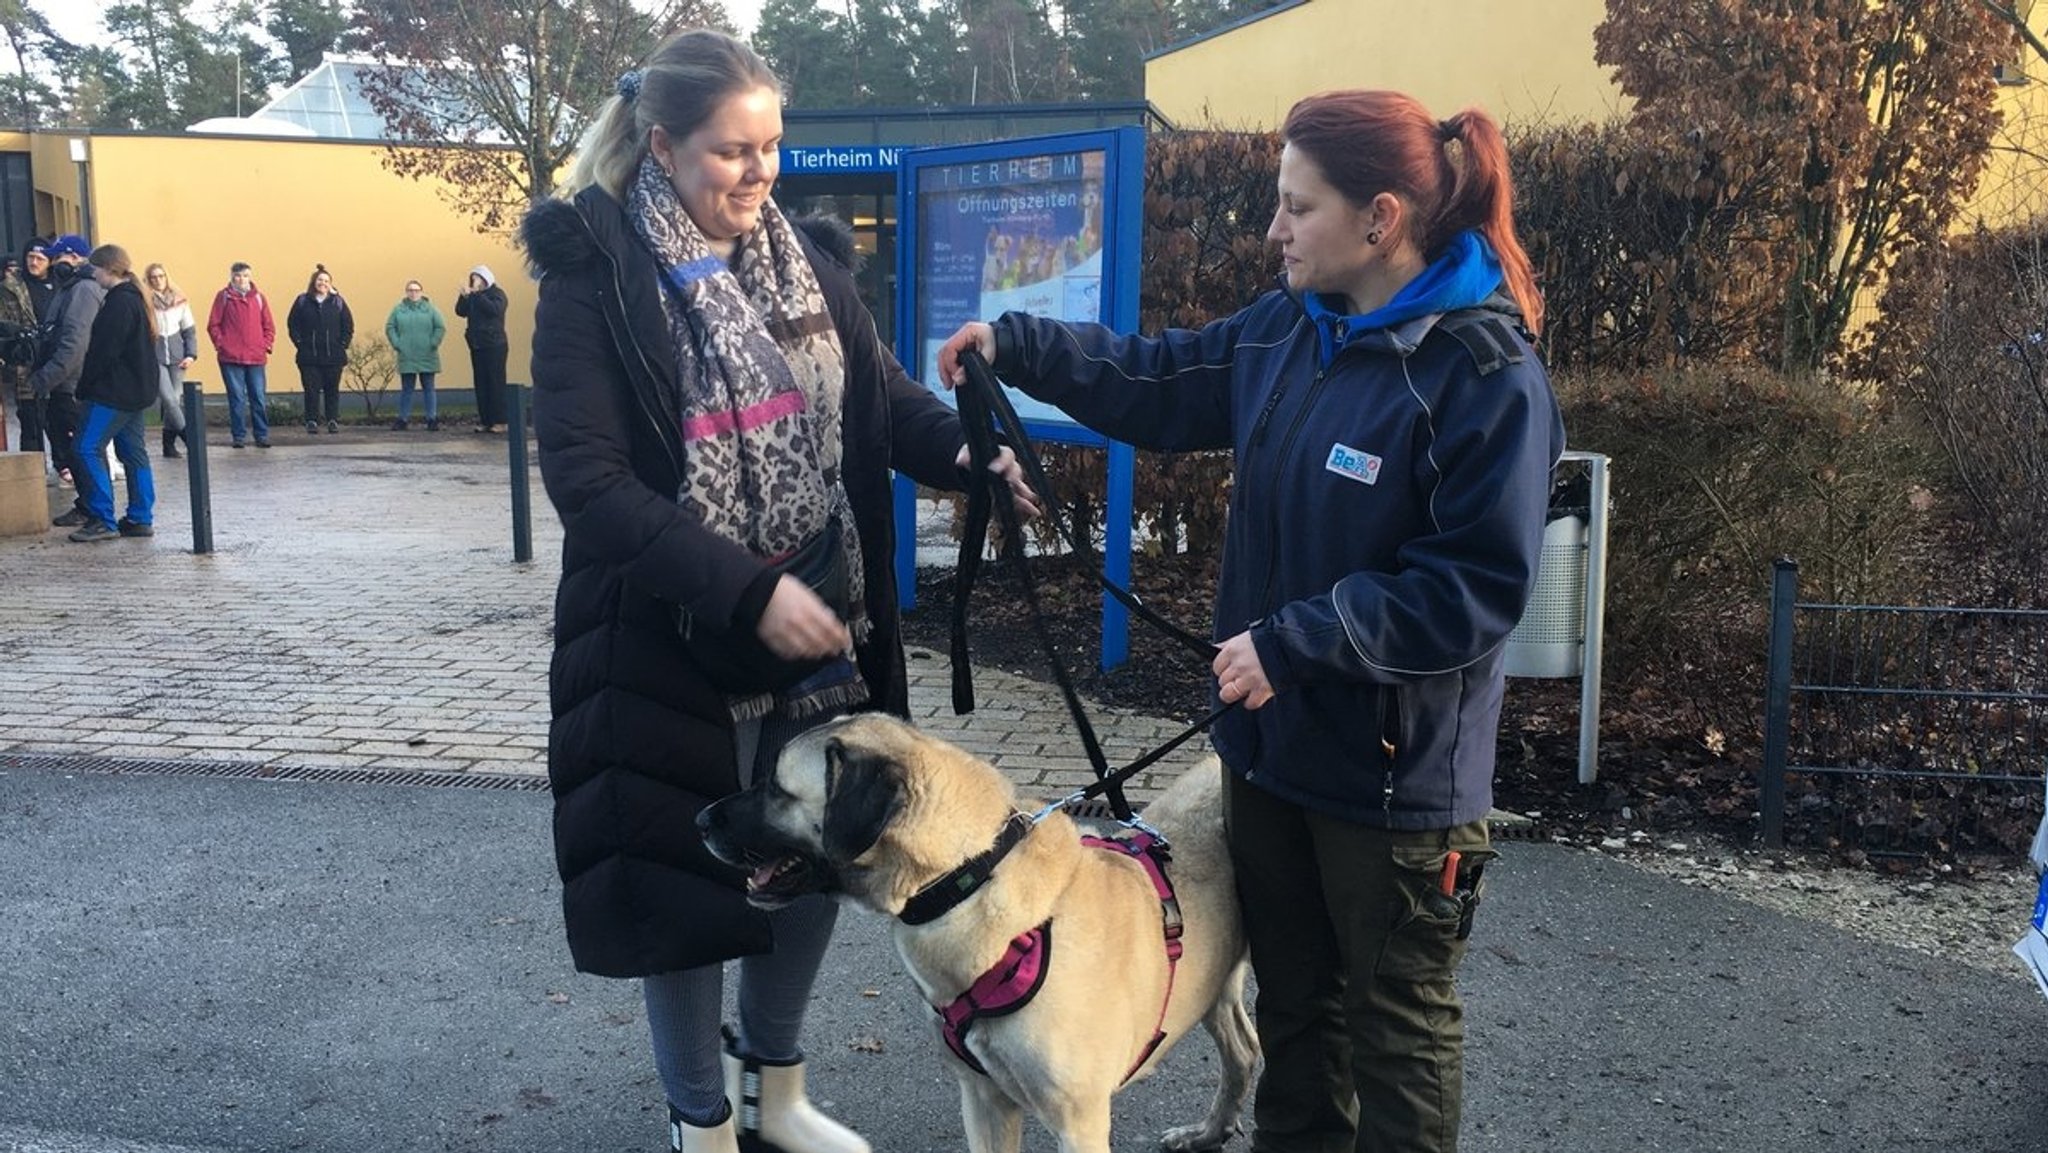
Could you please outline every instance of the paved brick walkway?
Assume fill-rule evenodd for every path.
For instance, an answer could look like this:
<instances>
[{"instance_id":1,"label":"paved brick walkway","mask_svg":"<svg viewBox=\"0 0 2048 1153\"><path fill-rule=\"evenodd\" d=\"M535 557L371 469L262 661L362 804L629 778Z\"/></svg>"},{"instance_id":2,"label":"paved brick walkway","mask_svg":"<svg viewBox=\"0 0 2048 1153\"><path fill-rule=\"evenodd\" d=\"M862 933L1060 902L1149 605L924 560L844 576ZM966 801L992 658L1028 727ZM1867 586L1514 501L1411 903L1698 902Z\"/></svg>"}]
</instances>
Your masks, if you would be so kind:
<instances>
[{"instance_id":1,"label":"paved brick walkway","mask_svg":"<svg viewBox=\"0 0 2048 1153\"><path fill-rule=\"evenodd\" d=\"M270 451L210 445L214 553L194 556L185 462L159 462L156 537L73 545L59 529L39 537L0 538L0 752L368 770L544 774L547 719L546 674L561 532L532 470L534 561L513 562L507 454L503 440L459 432L357 430L312 438L285 424ZM998 671L977 670L977 712L953 717L944 655L912 650L912 706L919 723L1006 768L1031 795L1058 796L1093 779L1054 689ZM1107 712L1096 719L1109 758L1123 764L1179 729L1170 722ZM1132 798L1143 799L1204 746L1197 739L1134 783ZM69 490L51 490L52 512L69 507Z\"/></svg>"}]
</instances>

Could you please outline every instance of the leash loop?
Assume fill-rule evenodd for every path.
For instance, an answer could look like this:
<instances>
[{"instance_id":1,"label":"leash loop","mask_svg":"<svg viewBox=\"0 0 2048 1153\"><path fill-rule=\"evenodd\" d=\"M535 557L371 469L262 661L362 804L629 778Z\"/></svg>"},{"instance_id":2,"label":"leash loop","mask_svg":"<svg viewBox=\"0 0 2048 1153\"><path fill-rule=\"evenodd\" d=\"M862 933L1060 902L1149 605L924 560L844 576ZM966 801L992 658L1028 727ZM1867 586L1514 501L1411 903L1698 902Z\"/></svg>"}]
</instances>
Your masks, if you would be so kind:
<instances>
[{"instance_id":1,"label":"leash loop","mask_svg":"<svg viewBox=\"0 0 2048 1153\"><path fill-rule=\"evenodd\" d=\"M1221 706L1162 745L1112 773L1073 682L1060 659L1044 615L1023 546L1023 524L1006 490L989 470L1007 440L1040 504L1077 557L1092 554L1077 522L1061 516L1043 466L1013 406L978 350L966 349L960 354L966 382L955 392L969 448L968 509L956 567L950 638L954 713L971 713L975 707L967 631L967 605L979 576L991 514L1002 518L1004 557L1015 563L1031 623L1098 780L1060 803L1064 805L1104 795L1118 821L1129 825L1136 819L1121 789L1121 784L1212 725L1236 704ZM1097 583L1132 612L1206 661L1213 659L1215 644L1173 624L1097 570Z\"/></svg>"}]
</instances>

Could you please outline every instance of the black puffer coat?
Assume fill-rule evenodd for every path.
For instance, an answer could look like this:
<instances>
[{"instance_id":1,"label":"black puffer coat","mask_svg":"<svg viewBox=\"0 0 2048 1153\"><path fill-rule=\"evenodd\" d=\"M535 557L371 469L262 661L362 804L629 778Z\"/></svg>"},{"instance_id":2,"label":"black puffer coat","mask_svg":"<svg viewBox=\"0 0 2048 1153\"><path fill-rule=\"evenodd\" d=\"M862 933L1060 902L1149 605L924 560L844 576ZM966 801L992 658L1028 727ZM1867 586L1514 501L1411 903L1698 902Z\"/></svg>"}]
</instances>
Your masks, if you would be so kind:
<instances>
[{"instance_id":1,"label":"black puffer coat","mask_svg":"<svg viewBox=\"0 0 2048 1153\"><path fill-rule=\"evenodd\" d=\"M555 799L555 842L570 948L578 969L610 977L642 976L769 950L772 942L766 918L743 901L743 877L705 852L692 823L703 805L738 788L732 725L723 696L703 679L677 638L673 609L682 603L703 619L730 620L741 603L766 604L748 591L769 572L743 548L712 533L676 504L683 454L670 383L676 368L653 259L615 199L595 188L532 208L522 226L522 242L540 284L531 375L542 475L565 530L551 675L550 777ZM964 481L954 461L964 439L953 411L907 376L884 347L846 269L811 246L810 253L845 353L844 476L863 547L871 637L858 654L874 707L907 712L907 690L897 615L889 471L893 467L926 484L958 489Z\"/></svg>"},{"instance_id":2,"label":"black puffer coat","mask_svg":"<svg viewBox=\"0 0 2048 1153\"><path fill-rule=\"evenodd\" d=\"M352 311L339 293L332 292L323 300L309 292L300 294L287 313L287 332L296 349L295 363L302 366L341 367L348 363L348 351L353 339L354 325Z\"/></svg>"}]
</instances>

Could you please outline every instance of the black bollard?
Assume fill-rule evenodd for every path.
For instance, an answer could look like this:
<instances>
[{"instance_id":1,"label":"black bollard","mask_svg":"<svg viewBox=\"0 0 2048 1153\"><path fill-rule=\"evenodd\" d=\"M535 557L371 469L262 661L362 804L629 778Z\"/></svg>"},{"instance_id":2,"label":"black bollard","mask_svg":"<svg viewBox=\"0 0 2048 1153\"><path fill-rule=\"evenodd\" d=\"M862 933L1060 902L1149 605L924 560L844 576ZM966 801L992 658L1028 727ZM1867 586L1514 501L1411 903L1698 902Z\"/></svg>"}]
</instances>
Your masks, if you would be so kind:
<instances>
[{"instance_id":1,"label":"black bollard","mask_svg":"<svg viewBox=\"0 0 2048 1153\"><path fill-rule=\"evenodd\" d=\"M507 424L509 447L512 523L515 562L529 562L532 558L532 544L526 425L530 387L522 384L507 385L510 404L510 418Z\"/></svg>"},{"instance_id":2,"label":"black bollard","mask_svg":"<svg viewBox=\"0 0 2048 1153\"><path fill-rule=\"evenodd\" d=\"M192 518L193 552L198 555L208 554L213 550L210 505L210 485L206 451L205 417L199 381L187 377L183 383L183 404L186 420L187 462Z\"/></svg>"}]
</instances>

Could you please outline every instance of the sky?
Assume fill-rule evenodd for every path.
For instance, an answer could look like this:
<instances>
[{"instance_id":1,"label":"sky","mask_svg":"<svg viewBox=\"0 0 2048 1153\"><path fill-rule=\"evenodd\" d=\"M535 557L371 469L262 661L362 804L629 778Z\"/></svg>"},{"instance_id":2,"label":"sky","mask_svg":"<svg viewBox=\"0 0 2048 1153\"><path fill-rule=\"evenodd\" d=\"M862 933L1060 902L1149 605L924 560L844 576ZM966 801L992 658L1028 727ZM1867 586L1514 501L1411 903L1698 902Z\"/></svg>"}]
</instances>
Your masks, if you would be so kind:
<instances>
[{"instance_id":1,"label":"sky","mask_svg":"<svg viewBox=\"0 0 2048 1153\"><path fill-rule=\"evenodd\" d=\"M30 0L34 5L46 15L54 31L68 40L90 42L101 38L105 33L100 18L103 11L114 0ZM743 32L750 31L756 23L763 0L723 0L724 6Z\"/></svg>"}]
</instances>

